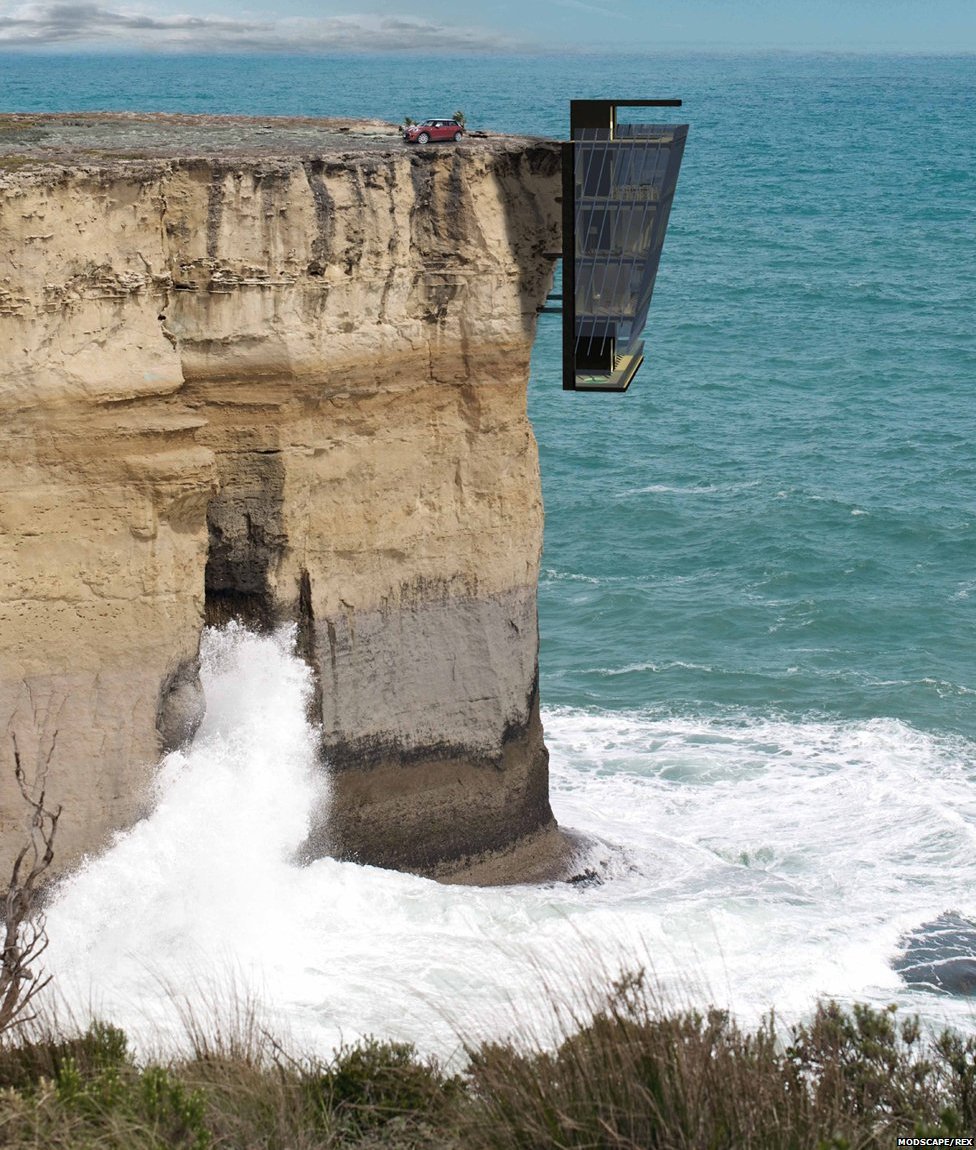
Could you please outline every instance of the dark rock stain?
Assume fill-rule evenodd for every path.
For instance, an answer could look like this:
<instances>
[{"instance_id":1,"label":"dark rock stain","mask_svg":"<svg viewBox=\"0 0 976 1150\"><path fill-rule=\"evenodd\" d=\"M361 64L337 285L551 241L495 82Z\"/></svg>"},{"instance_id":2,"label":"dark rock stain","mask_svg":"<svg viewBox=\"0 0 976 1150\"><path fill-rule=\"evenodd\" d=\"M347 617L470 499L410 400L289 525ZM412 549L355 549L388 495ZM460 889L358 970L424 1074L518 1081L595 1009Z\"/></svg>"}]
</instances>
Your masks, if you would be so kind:
<instances>
[{"instance_id":1,"label":"dark rock stain","mask_svg":"<svg viewBox=\"0 0 976 1150\"><path fill-rule=\"evenodd\" d=\"M316 232L311 244L313 258L308 269L310 275L322 275L330 260L334 244L335 222L334 201L326 186L325 174L328 170L337 167L318 160L307 160L302 163L312 198L316 223ZM339 171L345 170L340 166Z\"/></svg>"},{"instance_id":2,"label":"dark rock stain","mask_svg":"<svg viewBox=\"0 0 976 1150\"><path fill-rule=\"evenodd\" d=\"M209 185L208 194L207 219L207 257L214 260L217 255L219 234L221 225L223 209L223 181L224 173L220 168L215 166Z\"/></svg>"}]
</instances>

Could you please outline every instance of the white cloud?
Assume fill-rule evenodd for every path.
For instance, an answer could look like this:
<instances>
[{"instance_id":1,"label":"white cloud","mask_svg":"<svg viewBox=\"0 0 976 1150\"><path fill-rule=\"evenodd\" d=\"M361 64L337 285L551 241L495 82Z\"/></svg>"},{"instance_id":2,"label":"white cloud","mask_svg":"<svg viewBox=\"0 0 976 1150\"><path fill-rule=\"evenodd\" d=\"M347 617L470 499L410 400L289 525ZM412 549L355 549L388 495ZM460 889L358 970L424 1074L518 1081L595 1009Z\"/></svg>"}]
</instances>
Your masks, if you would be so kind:
<instances>
[{"instance_id":1,"label":"white cloud","mask_svg":"<svg viewBox=\"0 0 976 1150\"><path fill-rule=\"evenodd\" d=\"M407 16L391 17L348 16L272 19L253 18L235 19L212 15L152 15L134 8L109 8L96 3L35 3L13 6L0 2L0 49L52 46L93 46L164 50L317 52L332 50L463 49L487 50L519 47L513 39L480 29L449 26Z\"/></svg>"},{"instance_id":2,"label":"white cloud","mask_svg":"<svg viewBox=\"0 0 976 1150\"><path fill-rule=\"evenodd\" d=\"M558 7L574 9L580 11L588 13L594 13L604 17L609 17L615 19L625 19L623 14L608 8L594 4L583 2L583 0L550 0L551 3Z\"/></svg>"}]
</instances>

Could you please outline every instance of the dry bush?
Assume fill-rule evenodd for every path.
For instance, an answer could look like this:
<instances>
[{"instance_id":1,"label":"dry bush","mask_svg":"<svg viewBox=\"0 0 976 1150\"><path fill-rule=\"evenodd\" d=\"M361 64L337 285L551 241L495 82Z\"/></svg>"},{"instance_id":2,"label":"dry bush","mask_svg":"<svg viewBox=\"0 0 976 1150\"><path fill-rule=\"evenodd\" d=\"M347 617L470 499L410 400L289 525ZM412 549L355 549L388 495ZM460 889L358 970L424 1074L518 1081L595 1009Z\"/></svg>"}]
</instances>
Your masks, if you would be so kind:
<instances>
[{"instance_id":1,"label":"dry bush","mask_svg":"<svg viewBox=\"0 0 976 1150\"><path fill-rule=\"evenodd\" d=\"M756 1031L745 1032L723 1011L662 1013L640 973L619 980L592 1018L551 1052L518 1050L509 1043L487 1044L471 1052L469 1078L472 1097L463 1144L473 1150L862 1150L891 1147L897 1135L945 1136L972 1132L976 1099L976 1041L947 1032L934 1042L923 1042L916 1019L897 1025L893 1011L856 1006L850 1013L834 1003L819 1004L811 1022L793 1029L790 1042L782 1042L771 1014Z\"/></svg>"},{"instance_id":2,"label":"dry bush","mask_svg":"<svg viewBox=\"0 0 976 1150\"><path fill-rule=\"evenodd\" d=\"M618 980L598 1011L550 1051L494 1042L473 1050L467 1075L456 1079L406 1045L369 1039L341 1050L329 1061L292 1057L265 1031L260 1049L255 1034L210 1036L195 1056L142 1066L132 1058L123 1032L98 1022L74 1039L51 1034L0 1048L0 1146L7 1150L219 1150L801 1150L889 1150L898 1134L935 1137L972 1133L976 1116L976 1040L948 1032L931 1042L922 1038L913 1019L898 1025L894 1011L821 1004L809 1022L792 1030L785 1042L770 1017L756 1030L745 1032L722 1011L663 1013L639 974Z\"/></svg>"}]
</instances>

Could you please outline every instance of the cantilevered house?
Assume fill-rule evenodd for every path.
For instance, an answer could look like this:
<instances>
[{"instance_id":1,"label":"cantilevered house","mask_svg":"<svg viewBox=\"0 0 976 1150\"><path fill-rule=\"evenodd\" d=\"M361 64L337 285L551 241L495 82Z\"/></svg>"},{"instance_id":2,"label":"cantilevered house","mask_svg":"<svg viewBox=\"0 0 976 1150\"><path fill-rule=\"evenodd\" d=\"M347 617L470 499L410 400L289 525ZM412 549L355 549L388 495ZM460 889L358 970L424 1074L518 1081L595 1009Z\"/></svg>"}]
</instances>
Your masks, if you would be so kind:
<instances>
[{"instance_id":1,"label":"cantilevered house","mask_svg":"<svg viewBox=\"0 0 976 1150\"><path fill-rule=\"evenodd\" d=\"M643 332L652 295L687 132L687 125L619 122L618 107L680 107L681 100L572 100L570 142L565 145L563 165L563 383L566 390L626 391L643 360Z\"/></svg>"}]
</instances>

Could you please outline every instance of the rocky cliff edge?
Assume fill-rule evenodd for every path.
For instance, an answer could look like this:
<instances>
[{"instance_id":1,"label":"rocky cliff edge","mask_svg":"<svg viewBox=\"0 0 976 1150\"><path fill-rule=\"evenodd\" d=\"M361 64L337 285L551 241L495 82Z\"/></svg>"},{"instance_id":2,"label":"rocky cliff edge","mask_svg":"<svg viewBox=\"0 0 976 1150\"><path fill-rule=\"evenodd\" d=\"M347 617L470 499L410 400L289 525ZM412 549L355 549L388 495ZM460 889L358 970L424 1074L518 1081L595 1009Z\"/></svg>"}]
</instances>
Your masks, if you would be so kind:
<instances>
[{"instance_id":1,"label":"rocky cliff edge","mask_svg":"<svg viewBox=\"0 0 976 1150\"><path fill-rule=\"evenodd\" d=\"M537 454L525 407L529 351L559 242L559 150L552 142L496 137L412 149L388 125L342 121L82 115L0 117L0 863L7 868L24 816L13 780L13 738L29 771L48 763L48 800L64 807L57 858L63 868L147 810L151 772L161 752L188 739L200 714L197 651L203 625L238 617L257 627L296 622L300 653L315 666L323 768L333 774L333 802L313 833L308 849L438 875L553 833L537 688L536 585L543 527Z\"/></svg>"}]
</instances>

